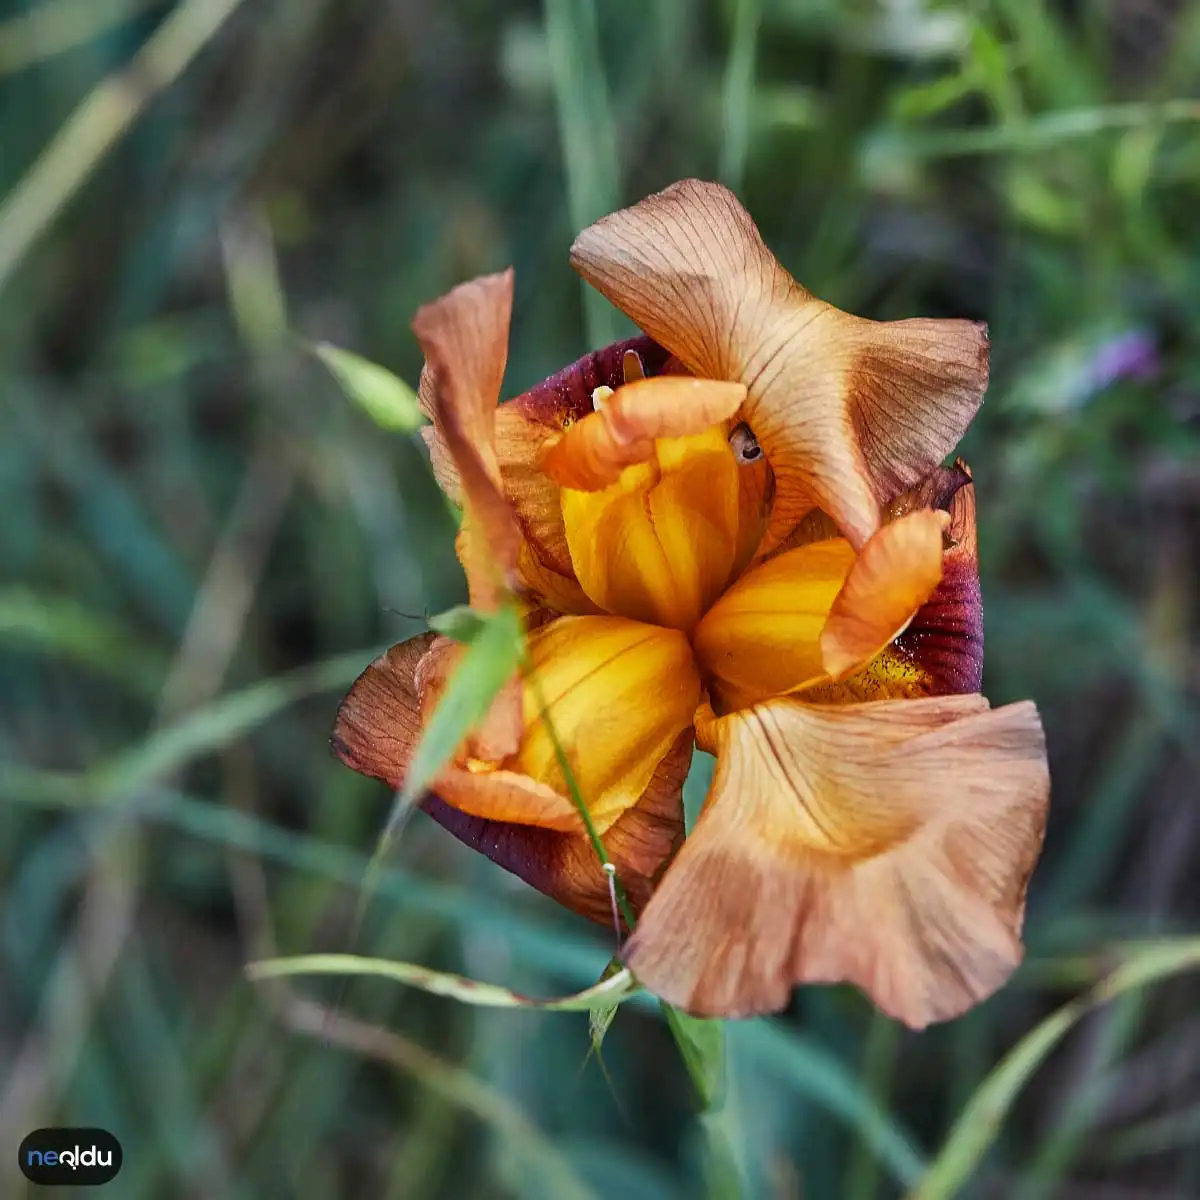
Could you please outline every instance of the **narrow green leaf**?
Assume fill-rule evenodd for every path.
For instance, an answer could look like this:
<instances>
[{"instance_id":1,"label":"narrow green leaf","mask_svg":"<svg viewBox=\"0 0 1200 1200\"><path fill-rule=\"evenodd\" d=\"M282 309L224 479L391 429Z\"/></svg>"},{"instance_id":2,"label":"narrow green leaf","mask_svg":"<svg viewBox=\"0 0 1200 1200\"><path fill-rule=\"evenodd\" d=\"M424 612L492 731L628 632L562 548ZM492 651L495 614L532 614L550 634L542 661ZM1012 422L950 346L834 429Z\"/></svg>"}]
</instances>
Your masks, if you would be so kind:
<instances>
[{"instance_id":1,"label":"narrow green leaf","mask_svg":"<svg viewBox=\"0 0 1200 1200\"><path fill-rule=\"evenodd\" d=\"M414 964L345 954L316 954L266 960L247 964L246 975L254 981L306 975L367 976L386 979L478 1007L531 1009L546 1011L603 1011L615 1007L638 989L629 970L623 968L604 976L597 984L576 994L548 999L527 997L500 986L477 982L456 974L437 971Z\"/></svg>"},{"instance_id":2,"label":"narrow green leaf","mask_svg":"<svg viewBox=\"0 0 1200 1200\"><path fill-rule=\"evenodd\" d=\"M685 1065L706 1110L718 1107L725 1090L725 1053L724 1028L720 1021L693 1017L662 1001L660 1007L679 1049Z\"/></svg>"},{"instance_id":3,"label":"narrow green leaf","mask_svg":"<svg viewBox=\"0 0 1200 1200\"><path fill-rule=\"evenodd\" d=\"M12 645L70 661L105 674L139 692L150 693L160 687L167 669L164 657L126 628L96 613L90 608L67 597L47 594L20 587L11 587L0 591L0 645Z\"/></svg>"},{"instance_id":4,"label":"narrow green leaf","mask_svg":"<svg viewBox=\"0 0 1200 1200\"><path fill-rule=\"evenodd\" d=\"M486 619L467 605L458 605L442 613L429 616L427 623L431 629L461 643L470 644L476 640L485 626Z\"/></svg>"},{"instance_id":5,"label":"narrow green leaf","mask_svg":"<svg viewBox=\"0 0 1200 1200\"><path fill-rule=\"evenodd\" d=\"M426 421L415 390L387 369L348 351L325 343L318 343L312 346L313 351L328 368L349 398L356 402L380 427L390 431L410 433L421 427Z\"/></svg>"},{"instance_id":6,"label":"narrow green leaf","mask_svg":"<svg viewBox=\"0 0 1200 1200\"><path fill-rule=\"evenodd\" d=\"M439 771L451 758L465 737L482 721L496 696L517 668L522 648L521 618L515 606L506 605L494 613L480 618L484 624L467 648L436 705L412 758L397 808L402 810L422 794Z\"/></svg>"},{"instance_id":7,"label":"narrow green leaf","mask_svg":"<svg viewBox=\"0 0 1200 1200\"><path fill-rule=\"evenodd\" d=\"M912 1200L946 1200L959 1194L991 1146L1022 1088L1070 1029L1089 1012L1117 996L1200 967L1200 939L1179 939L1126 947L1127 959L1094 989L1061 1008L1034 1029L990 1073L967 1104L922 1183L911 1194Z\"/></svg>"},{"instance_id":8,"label":"narrow green leaf","mask_svg":"<svg viewBox=\"0 0 1200 1200\"><path fill-rule=\"evenodd\" d=\"M553 76L560 139L567 183L569 215L573 229L577 232L620 206L620 168L616 129L598 47L600 41L595 0L543 0L544 21ZM616 339L620 329L618 313L602 295L585 284L583 290L586 323L590 342L599 346Z\"/></svg>"}]
</instances>

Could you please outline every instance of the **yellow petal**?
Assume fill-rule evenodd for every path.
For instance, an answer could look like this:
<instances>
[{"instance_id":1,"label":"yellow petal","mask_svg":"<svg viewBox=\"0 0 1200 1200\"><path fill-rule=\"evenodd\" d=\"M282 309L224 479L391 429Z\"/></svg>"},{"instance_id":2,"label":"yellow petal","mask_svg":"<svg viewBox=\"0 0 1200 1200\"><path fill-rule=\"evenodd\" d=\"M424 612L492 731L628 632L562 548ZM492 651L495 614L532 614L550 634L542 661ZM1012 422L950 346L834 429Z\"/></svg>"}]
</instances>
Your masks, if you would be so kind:
<instances>
[{"instance_id":1,"label":"yellow petal","mask_svg":"<svg viewBox=\"0 0 1200 1200\"><path fill-rule=\"evenodd\" d=\"M913 320L882 324L850 316L813 297L773 258L748 214L730 191L716 184L687 179L582 231L572 248L572 262L582 275L698 376L741 381L750 391L744 414L773 468L777 491L765 548L780 543L810 508L821 507L858 548L880 525L880 504L925 476L957 442L980 404L987 379L986 328L967 321Z\"/></svg>"},{"instance_id":2,"label":"yellow petal","mask_svg":"<svg viewBox=\"0 0 1200 1200\"><path fill-rule=\"evenodd\" d=\"M612 925L609 883L584 832L567 832L482 817L456 809L439 796L427 793L420 802L422 808L456 837L544 893L591 920ZM427 633L393 648L366 669L340 707L332 741L336 754L354 770L384 780L393 791L402 788L409 762L422 730L416 670L435 638ZM690 729L679 736L656 767L643 794L604 834L605 847L636 912L644 905L662 869L678 847L683 835L682 787L691 757L692 741ZM526 780L526 793L540 795L540 786ZM510 771L501 777L507 784Z\"/></svg>"},{"instance_id":3,"label":"yellow petal","mask_svg":"<svg viewBox=\"0 0 1200 1200\"><path fill-rule=\"evenodd\" d=\"M541 461L544 472L562 486L584 491L599 491L617 482L626 467L646 463L654 457L656 439L699 434L731 417L741 406L747 393L742 385L678 376L660 376L631 383L612 392L600 408L569 427Z\"/></svg>"},{"instance_id":4,"label":"yellow petal","mask_svg":"<svg viewBox=\"0 0 1200 1200\"><path fill-rule=\"evenodd\" d=\"M461 480L467 523L478 526L482 536L467 543L473 550L465 566L472 603L486 610L497 606L516 566L520 535L513 509L503 494L495 446L495 417L506 361L512 298L512 270L459 285L444 297L420 308L411 324L427 360L422 379L423 403L430 409L438 434Z\"/></svg>"},{"instance_id":5,"label":"yellow petal","mask_svg":"<svg viewBox=\"0 0 1200 1200\"><path fill-rule=\"evenodd\" d=\"M1018 963L1026 885L1041 846L1049 786L1040 721L1030 702L990 711L981 696L960 696L833 707L778 701L701 724L701 743L719 754L712 789L703 814L652 898L623 956L642 983L669 1002L702 1016L741 1016L782 1009L796 984L845 981L862 988L884 1012L915 1027L956 1016L998 989Z\"/></svg>"},{"instance_id":6,"label":"yellow petal","mask_svg":"<svg viewBox=\"0 0 1200 1200\"><path fill-rule=\"evenodd\" d=\"M568 542L577 578L587 595L603 609L637 620L690 630L729 580L739 545L740 471L721 428L714 428L696 436L657 440L653 460L624 470L616 484L595 493L563 488L562 505Z\"/></svg>"},{"instance_id":7,"label":"yellow petal","mask_svg":"<svg viewBox=\"0 0 1200 1200\"><path fill-rule=\"evenodd\" d=\"M905 628L917 610L930 596L942 578L943 530L950 521L947 513L922 508L884 526L864 545L835 601L821 636L821 656L826 670L834 679L847 675L872 659Z\"/></svg>"},{"instance_id":8,"label":"yellow petal","mask_svg":"<svg viewBox=\"0 0 1200 1200\"><path fill-rule=\"evenodd\" d=\"M604 831L644 793L655 770L681 732L689 728L700 697L700 683L687 639L680 633L616 617L561 617L529 635L529 655L538 687L527 682L525 692L525 730L519 751L508 765L565 796L566 786L551 736L540 716L542 699L597 829Z\"/></svg>"},{"instance_id":9,"label":"yellow petal","mask_svg":"<svg viewBox=\"0 0 1200 1200\"><path fill-rule=\"evenodd\" d=\"M748 570L708 611L694 631L694 648L704 677L722 711L730 711L785 693L826 676L819 644L828 616L854 562L854 551L845 539L834 539L805 545Z\"/></svg>"}]
</instances>

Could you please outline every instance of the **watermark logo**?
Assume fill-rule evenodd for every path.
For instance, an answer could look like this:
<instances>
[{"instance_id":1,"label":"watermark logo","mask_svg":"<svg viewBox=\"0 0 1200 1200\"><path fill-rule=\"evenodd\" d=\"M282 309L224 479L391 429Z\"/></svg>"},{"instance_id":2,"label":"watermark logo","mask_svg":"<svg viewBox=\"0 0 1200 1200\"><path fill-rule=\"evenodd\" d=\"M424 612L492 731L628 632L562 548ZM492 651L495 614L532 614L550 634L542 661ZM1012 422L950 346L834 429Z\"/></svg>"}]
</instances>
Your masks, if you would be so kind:
<instances>
[{"instance_id":1,"label":"watermark logo","mask_svg":"<svg viewBox=\"0 0 1200 1200\"><path fill-rule=\"evenodd\" d=\"M122 1147L114 1135L100 1128L43 1128L30 1133L21 1143L18 1153L19 1167L25 1177L33 1183L49 1186L94 1186L108 1183L119 1173L123 1159Z\"/></svg>"}]
</instances>

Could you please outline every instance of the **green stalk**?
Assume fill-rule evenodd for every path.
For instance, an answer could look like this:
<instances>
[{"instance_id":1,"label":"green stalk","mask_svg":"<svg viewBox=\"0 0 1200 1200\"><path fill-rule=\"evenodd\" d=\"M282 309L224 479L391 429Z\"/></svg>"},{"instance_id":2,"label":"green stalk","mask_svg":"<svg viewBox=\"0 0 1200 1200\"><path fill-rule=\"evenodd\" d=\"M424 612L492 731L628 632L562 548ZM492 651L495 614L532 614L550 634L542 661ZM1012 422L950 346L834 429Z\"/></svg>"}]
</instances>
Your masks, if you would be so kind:
<instances>
[{"instance_id":1,"label":"green stalk","mask_svg":"<svg viewBox=\"0 0 1200 1200\"><path fill-rule=\"evenodd\" d=\"M624 889L610 860L584 800L563 746L552 722L545 696L527 653L523 652L521 662L522 674L533 689L538 704L540 717L544 724L553 747L557 762L566 782L569 796L583 823L592 846L603 868L610 876L620 912L631 932L634 926L634 917Z\"/></svg>"}]
</instances>

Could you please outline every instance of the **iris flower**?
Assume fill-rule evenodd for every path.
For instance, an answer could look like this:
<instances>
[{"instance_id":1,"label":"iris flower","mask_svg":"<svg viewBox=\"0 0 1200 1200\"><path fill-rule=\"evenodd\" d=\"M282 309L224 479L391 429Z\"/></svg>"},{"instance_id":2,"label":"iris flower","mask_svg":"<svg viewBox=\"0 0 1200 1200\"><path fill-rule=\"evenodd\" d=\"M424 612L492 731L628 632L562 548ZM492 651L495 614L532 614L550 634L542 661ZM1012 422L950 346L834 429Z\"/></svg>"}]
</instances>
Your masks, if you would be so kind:
<instances>
[{"instance_id":1,"label":"iris flower","mask_svg":"<svg viewBox=\"0 0 1200 1200\"><path fill-rule=\"evenodd\" d=\"M999 988L1017 964L1027 883L1041 847L1049 788L1043 733L1032 702L992 709L981 694L982 628L972 479L965 465L941 466L979 407L987 382L987 329L971 321L914 319L882 324L849 315L812 296L776 261L738 200L722 186L689 179L594 224L572 246L572 265L647 335L593 353L518 398L498 404L507 353L512 271L468 282L419 311L412 325L427 358L421 387L436 478L465 511L457 546L474 608L487 612L515 595L524 607L529 673L514 676L421 805L453 835L581 915L610 922L609 886L571 799L542 713L547 712L602 841L638 917L621 955L644 987L694 1014L731 1017L782 1009L796 984L848 981L913 1028L958 1015ZM394 647L363 673L339 710L333 747L352 768L397 787L460 649L428 633ZM695 744L717 756L710 793L685 841L681 793Z\"/></svg>"}]
</instances>

